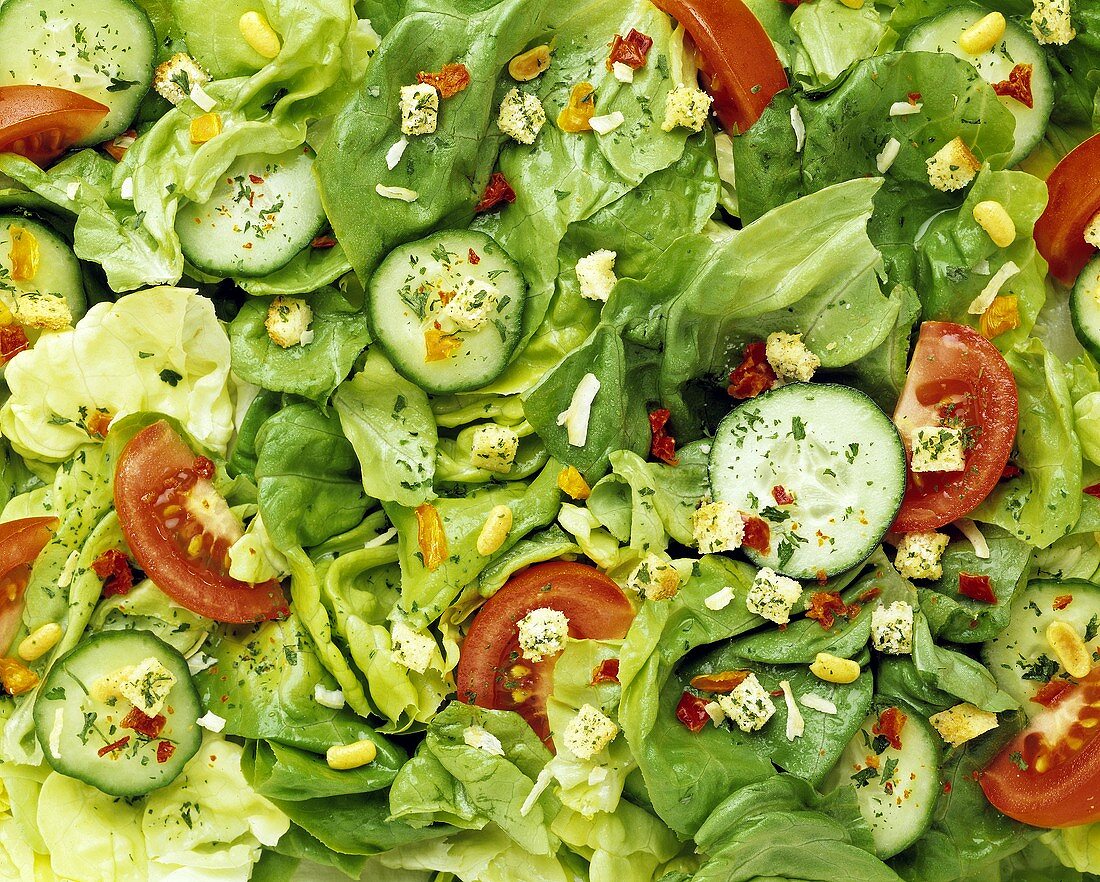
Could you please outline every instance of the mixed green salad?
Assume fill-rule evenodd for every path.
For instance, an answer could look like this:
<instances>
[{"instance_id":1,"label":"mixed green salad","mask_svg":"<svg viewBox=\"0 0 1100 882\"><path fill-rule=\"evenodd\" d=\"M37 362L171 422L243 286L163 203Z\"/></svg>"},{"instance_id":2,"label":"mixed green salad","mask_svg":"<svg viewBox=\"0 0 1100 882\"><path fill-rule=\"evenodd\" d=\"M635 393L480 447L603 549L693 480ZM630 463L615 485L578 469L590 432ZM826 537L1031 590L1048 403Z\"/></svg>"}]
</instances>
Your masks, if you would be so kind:
<instances>
[{"instance_id":1,"label":"mixed green salad","mask_svg":"<svg viewBox=\"0 0 1100 882\"><path fill-rule=\"evenodd\" d=\"M320 874L465 882L770 882L774 880L1081 882L1100 878L1100 52L1097 0L262 0L0 0L0 878L33 882L275 882Z\"/></svg>"}]
</instances>

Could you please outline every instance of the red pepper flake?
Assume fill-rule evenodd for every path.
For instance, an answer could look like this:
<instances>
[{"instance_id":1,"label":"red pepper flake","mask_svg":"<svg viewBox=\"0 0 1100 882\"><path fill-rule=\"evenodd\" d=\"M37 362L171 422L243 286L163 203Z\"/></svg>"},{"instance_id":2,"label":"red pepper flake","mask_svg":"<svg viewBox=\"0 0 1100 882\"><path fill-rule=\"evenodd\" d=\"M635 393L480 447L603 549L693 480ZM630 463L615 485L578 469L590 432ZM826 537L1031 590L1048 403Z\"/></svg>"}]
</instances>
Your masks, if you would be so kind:
<instances>
[{"instance_id":1,"label":"red pepper flake","mask_svg":"<svg viewBox=\"0 0 1100 882\"><path fill-rule=\"evenodd\" d=\"M649 413L648 417L652 432L651 451L652 456L670 465L677 465L679 461L675 453L675 438L667 433L665 429L671 415L668 409L659 409Z\"/></svg>"},{"instance_id":2,"label":"red pepper flake","mask_svg":"<svg viewBox=\"0 0 1100 882\"><path fill-rule=\"evenodd\" d=\"M133 576L127 556L121 551L117 549L111 549L102 553L92 564L92 568L98 577L103 580L102 597L108 597L128 594L133 586Z\"/></svg>"},{"instance_id":3,"label":"red pepper flake","mask_svg":"<svg viewBox=\"0 0 1100 882\"><path fill-rule=\"evenodd\" d=\"M746 345L741 363L731 372L727 391L730 396L739 400L750 399L772 388L777 380L776 374L767 360L766 353L766 344L762 342L756 342Z\"/></svg>"},{"instance_id":4,"label":"red pepper flake","mask_svg":"<svg viewBox=\"0 0 1100 882\"><path fill-rule=\"evenodd\" d=\"M0 364L5 364L16 355L29 347L29 342L22 325L16 324L10 324L0 328Z\"/></svg>"},{"instance_id":5,"label":"red pepper flake","mask_svg":"<svg viewBox=\"0 0 1100 882\"><path fill-rule=\"evenodd\" d=\"M952 789L952 784L948 781L949 782L944 782L943 787L943 793L947 794L951 793Z\"/></svg>"},{"instance_id":6,"label":"red pepper flake","mask_svg":"<svg viewBox=\"0 0 1100 882\"><path fill-rule=\"evenodd\" d=\"M130 729L150 739L156 738L162 731L167 720L162 714L151 718L135 706L121 722L121 727Z\"/></svg>"},{"instance_id":7,"label":"red pepper flake","mask_svg":"<svg viewBox=\"0 0 1100 882\"><path fill-rule=\"evenodd\" d=\"M978 575L966 573L959 573L959 593L974 600L993 604L997 604L997 598L992 588L990 577L986 575Z\"/></svg>"},{"instance_id":8,"label":"red pepper flake","mask_svg":"<svg viewBox=\"0 0 1100 882\"><path fill-rule=\"evenodd\" d=\"M603 661L595 667L592 674L591 685L598 685L606 683L619 683L618 677L619 669L619 659L611 658Z\"/></svg>"},{"instance_id":9,"label":"red pepper flake","mask_svg":"<svg viewBox=\"0 0 1100 882\"><path fill-rule=\"evenodd\" d=\"M1064 680L1052 680L1046 683L1030 700L1045 707L1050 708L1057 704L1074 687L1071 682Z\"/></svg>"},{"instance_id":10,"label":"red pepper flake","mask_svg":"<svg viewBox=\"0 0 1100 882\"><path fill-rule=\"evenodd\" d=\"M763 519L753 516L743 517L744 525L744 534L742 542L743 546L756 551L761 554L768 554L770 550L770 527Z\"/></svg>"},{"instance_id":11,"label":"red pepper flake","mask_svg":"<svg viewBox=\"0 0 1100 882\"><path fill-rule=\"evenodd\" d=\"M311 248L319 250L330 249L336 246L337 241L334 236L327 234L323 234L315 237L311 240Z\"/></svg>"},{"instance_id":12,"label":"red pepper flake","mask_svg":"<svg viewBox=\"0 0 1100 882\"><path fill-rule=\"evenodd\" d=\"M1022 470L1017 466L1011 463L1006 464L999 480L1010 480L1019 476L1022 474Z\"/></svg>"},{"instance_id":13,"label":"red pepper flake","mask_svg":"<svg viewBox=\"0 0 1100 882\"><path fill-rule=\"evenodd\" d=\"M264 183L264 178L260 176L250 173L248 177L251 183L258 185Z\"/></svg>"},{"instance_id":14,"label":"red pepper flake","mask_svg":"<svg viewBox=\"0 0 1100 882\"><path fill-rule=\"evenodd\" d=\"M781 485L777 485L772 488L771 493L777 505L787 505L791 504L795 501L793 496Z\"/></svg>"},{"instance_id":15,"label":"red pepper flake","mask_svg":"<svg viewBox=\"0 0 1100 882\"><path fill-rule=\"evenodd\" d=\"M129 743L131 736L127 735L115 742L107 745L99 749L98 754L99 757L103 757L112 752L125 746Z\"/></svg>"},{"instance_id":16,"label":"red pepper flake","mask_svg":"<svg viewBox=\"0 0 1100 882\"><path fill-rule=\"evenodd\" d=\"M478 265L482 259L480 257L471 247L468 252L468 262L472 265Z\"/></svg>"},{"instance_id":17,"label":"red pepper flake","mask_svg":"<svg viewBox=\"0 0 1100 882\"><path fill-rule=\"evenodd\" d=\"M997 95L1014 99L1030 109L1034 107L1031 81L1033 68L1031 64L1017 63L1012 69L1007 80L992 84L992 88Z\"/></svg>"},{"instance_id":18,"label":"red pepper flake","mask_svg":"<svg viewBox=\"0 0 1100 882\"><path fill-rule=\"evenodd\" d=\"M839 594L831 592L814 592L811 596L810 608L806 613L807 618L818 621L823 629L830 630L837 616L851 618L858 614L860 607L855 604L850 606L844 603Z\"/></svg>"},{"instance_id":19,"label":"red pepper flake","mask_svg":"<svg viewBox=\"0 0 1100 882\"><path fill-rule=\"evenodd\" d=\"M919 92L909 92L907 95L907 99L910 104L914 105L921 101L923 95Z\"/></svg>"},{"instance_id":20,"label":"red pepper flake","mask_svg":"<svg viewBox=\"0 0 1100 882\"><path fill-rule=\"evenodd\" d=\"M1100 484L1096 484L1083 488L1083 492L1096 498L1100 498Z\"/></svg>"},{"instance_id":21,"label":"red pepper flake","mask_svg":"<svg viewBox=\"0 0 1100 882\"><path fill-rule=\"evenodd\" d=\"M1072 594L1058 595L1052 603L1052 610L1059 611L1063 610L1071 604L1074 598Z\"/></svg>"},{"instance_id":22,"label":"red pepper flake","mask_svg":"<svg viewBox=\"0 0 1100 882\"><path fill-rule=\"evenodd\" d=\"M616 34L611 45L611 50L605 66L611 71L614 63L622 63L637 71L646 66L648 53L653 44L653 40L648 36L632 28L626 37Z\"/></svg>"},{"instance_id":23,"label":"red pepper flake","mask_svg":"<svg viewBox=\"0 0 1100 882\"><path fill-rule=\"evenodd\" d=\"M471 79L469 72L462 63L448 63L443 65L439 73L426 72L422 71L417 74L417 82L421 84L427 83L435 87L443 99L448 99L464 90L469 86Z\"/></svg>"},{"instance_id":24,"label":"red pepper flake","mask_svg":"<svg viewBox=\"0 0 1100 882\"><path fill-rule=\"evenodd\" d=\"M684 692L676 710L676 718L693 733L699 733L711 718L705 709L707 702L688 692Z\"/></svg>"},{"instance_id":25,"label":"red pepper flake","mask_svg":"<svg viewBox=\"0 0 1100 882\"><path fill-rule=\"evenodd\" d=\"M872 734L884 736L892 747L896 750L902 749L901 733L908 719L907 715L896 707L891 707L884 710L880 715L878 720L872 727Z\"/></svg>"},{"instance_id":26,"label":"red pepper flake","mask_svg":"<svg viewBox=\"0 0 1100 882\"><path fill-rule=\"evenodd\" d=\"M882 592L882 588L875 587L862 592L858 597L858 602L861 604L865 604L872 600L873 600L880 596Z\"/></svg>"},{"instance_id":27,"label":"red pepper flake","mask_svg":"<svg viewBox=\"0 0 1100 882\"><path fill-rule=\"evenodd\" d=\"M173 743L166 741L160 741L157 746L156 759L158 763L162 764L168 761L173 755L176 749Z\"/></svg>"},{"instance_id":28,"label":"red pepper flake","mask_svg":"<svg viewBox=\"0 0 1100 882\"><path fill-rule=\"evenodd\" d=\"M516 202L516 194L504 176L501 172L493 172L481 198L475 207L475 213L484 213L503 203L510 204Z\"/></svg>"}]
</instances>

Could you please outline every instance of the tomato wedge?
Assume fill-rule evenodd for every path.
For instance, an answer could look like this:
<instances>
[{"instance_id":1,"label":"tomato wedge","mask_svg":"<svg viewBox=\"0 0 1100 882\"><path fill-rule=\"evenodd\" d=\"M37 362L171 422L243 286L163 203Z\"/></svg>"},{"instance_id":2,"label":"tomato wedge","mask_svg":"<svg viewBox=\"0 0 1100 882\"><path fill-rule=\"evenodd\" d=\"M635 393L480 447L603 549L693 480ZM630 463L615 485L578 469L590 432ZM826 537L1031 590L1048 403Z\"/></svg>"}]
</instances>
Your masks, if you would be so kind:
<instances>
[{"instance_id":1,"label":"tomato wedge","mask_svg":"<svg viewBox=\"0 0 1100 882\"><path fill-rule=\"evenodd\" d=\"M775 94L788 86L786 75L769 36L751 10L740 0L654 0L655 6L674 17L686 29L701 52L701 68L714 102L714 109L723 125L731 134L746 131L760 116Z\"/></svg>"},{"instance_id":2,"label":"tomato wedge","mask_svg":"<svg viewBox=\"0 0 1100 882\"><path fill-rule=\"evenodd\" d=\"M990 803L1005 815L1034 826L1053 828L1088 824L1100 820L1100 667L1062 696L1052 708L1035 717L1031 724L1003 749L982 773L979 782Z\"/></svg>"},{"instance_id":3,"label":"tomato wedge","mask_svg":"<svg viewBox=\"0 0 1100 882\"><path fill-rule=\"evenodd\" d=\"M1091 220L1100 210L1100 133L1084 141L1062 159L1047 178L1048 196L1047 206L1035 225L1034 236L1037 248L1048 263L1051 274L1066 285L1071 285L1079 273L1095 252L1094 247L1084 240L1084 231Z\"/></svg>"},{"instance_id":4,"label":"tomato wedge","mask_svg":"<svg viewBox=\"0 0 1100 882\"><path fill-rule=\"evenodd\" d=\"M197 457L168 423L160 420L140 432L122 449L115 476L115 504L123 534L137 563L162 591L181 605L194 612L226 623L250 623L279 617L287 613L287 602L277 581L253 585L231 578L226 565L228 548L244 533L240 524L210 480L214 465L203 457Z\"/></svg>"},{"instance_id":5,"label":"tomato wedge","mask_svg":"<svg viewBox=\"0 0 1100 882\"><path fill-rule=\"evenodd\" d=\"M972 440L964 471L909 474L906 496L892 529L897 532L933 530L968 514L986 498L1000 480L1014 444L1018 422L1018 396L1013 372L995 346L968 326L944 322L925 322L921 327L905 385L893 417L908 454L911 450L911 433L919 427L953 424L967 431Z\"/></svg>"},{"instance_id":6,"label":"tomato wedge","mask_svg":"<svg viewBox=\"0 0 1100 882\"><path fill-rule=\"evenodd\" d=\"M462 702L492 709L517 711L546 744L553 749L546 712L546 700L552 690L555 656L534 663L521 657L517 623L534 609L548 608L560 611L569 619L569 636L581 639L618 639L624 637L634 617L633 605L615 582L590 565L570 562L550 562L535 565L513 576L477 613L466 636L457 670L458 697Z\"/></svg>"},{"instance_id":7,"label":"tomato wedge","mask_svg":"<svg viewBox=\"0 0 1100 882\"><path fill-rule=\"evenodd\" d=\"M33 563L52 536L59 522L56 517L35 517L16 520L0 524L0 655L6 655L22 623L22 614L24 606L24 593L29 580Z\"/></svg>"},{"instance_id":8,"label":"tomato wedge","mask_svg":"<svg viewBox=\"0 0 1100 882\"><path fill-rule=\"evenodd\" d=\"M108 113L107 107L80 94L56 87L30 85L0 86L0 152L13 152L23 156L42 167L48 165L67 149L90 135Z\"/></svg>"}]
</instances>

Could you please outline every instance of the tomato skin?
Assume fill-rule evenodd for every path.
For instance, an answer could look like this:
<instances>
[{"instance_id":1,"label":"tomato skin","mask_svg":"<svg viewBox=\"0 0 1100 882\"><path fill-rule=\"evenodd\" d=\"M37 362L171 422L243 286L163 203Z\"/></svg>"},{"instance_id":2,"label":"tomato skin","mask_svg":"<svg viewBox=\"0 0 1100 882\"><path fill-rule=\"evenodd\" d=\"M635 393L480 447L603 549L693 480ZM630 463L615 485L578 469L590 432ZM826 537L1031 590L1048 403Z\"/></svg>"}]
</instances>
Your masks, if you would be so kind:
<instances>
[{"instance_id":1,"label":"tomato skin","mask_svg":"<svg viewBox=\"0 0 1100 882\"><path fill-rule=\"evenodd\" d=\"M1086 140L1060 160L1047 179L1048 195L1047 207L1034 226L1034 237L1038 251L1047 260L1051 274L1064 284L1071 285L1095 252L1095 248L1085 241L1084 232L1089 222L1100 210L1100 133Z\"/></svg>"},{"instance_id":2,"label":"tomato skin","mask_svg":"<svg viewBox=\"0 0 1100 882\"><path fill-rule=\"evenodd\" d=\"M1060 828L1092 823L1100 819L1100 726L1082 727L1080 720L1100 718L1100 668L1096 668L1088 677L1060 696L1052 708L1036 717L1029 726L1001 750L980 776L979 782L989 802L1005 815L1032 826L1048 828ZM1083 741L1075 751L1066 741L1066 735L1071 733ZM1050 760L1050 766L1039 772L1037 758L1045 754Z\"/></svg>"},{"instance_id":3,"label":"tomato skin","mask_svg":"<svg viewBox=\"0 0 1100 882\"><path fill-rule=\"evenodd\" d=\"M203 458L196 456L167 422L159 421L142 430L125 447L120 455L115 478L115 504L123 534L138 565L164 593L189 610L221 622L234 623L251 623L279 617L287 613L287 602L278 583L271 581L253 586L230 577L222 566L213 568L203 561L189 556L178 544L171 530L155 509L156 501L180 474L191 469L202 474Z\"/></svg>"},{"instance_id":4,"label":"tomato skin","mask_svg":"<svg viewBox=\"0 0 1100 882\"><path fill-rule=\"evenodd\" d=\"M708 88L714 99L714 109L724 127L732 134L746 131L760 116L775 94L788 86L786 75L769 37L757 18L741 0L654 0L656 6L676 19L688 32L701 52L703 73L709 80Z\"/></svg>"},{"instance_id":5,"label":"tomato skin","mask_svg":"<svg viewBox=\"0 0 1100 882\"><path fill-rule=\"evenodd\" d=\"M77 93L54 87L32 85L0 86L0 152L15 152L44 168L71 146L87 137L109 112L107 107Z\"/></svg>"},{"instance_id":6,"label":"tomato skin","mask_svg":"<svg viewBox=\"0 0 1100 882\"><path fill-rule=\"evenodd\" d=\"M964 471L910 474L904 502L891 530L898 532L934 530L970 513L986 498L1000 480L1014 445L1018 423L1018 396L1014 376L1003 356L990 342L968 326L945 322L925 322L921 327L904 388L892 417L906 448L911 453L911 434L917 427L941 424L945 403L954 403L953 415L967 426L978 426L972 447L967 452Z\"/></svg>"},{"instance_id":7,"label":"tomato skin","mask_svg":"<svg viewBox=\"0 0 1100 882\"><path fill-rule=\"evenodd\" d=\"M519 648L517 623L535 608L550 608L562 612L569 620L569 636L579 639L619 639L624 637L634 617L633 605L616 583L593 567L582 563L556 561L536 564L513 576L477 613L466 636L456 674L458 697L462 702L492 709L514 710L522 715L543 742L552 748L545 704L551 690L555 656L538 663L523 659ZM520 676L512 671L518 666L530 672ZM526 697L517 702L515 693L522 691Z\"/></svg>"},{"instance_id":8,"label":"tomato skin","mask_svg":"<svg viewBox=\"0 0 1100 882\"><path fill-rule=\"evenodd\" d=\"M0 655L6 655L21 626L25 590L28 583L33 563L51 538L59 523L56 517L34 517L20 519L0 524Z\"/></svg>"}]
</instances>

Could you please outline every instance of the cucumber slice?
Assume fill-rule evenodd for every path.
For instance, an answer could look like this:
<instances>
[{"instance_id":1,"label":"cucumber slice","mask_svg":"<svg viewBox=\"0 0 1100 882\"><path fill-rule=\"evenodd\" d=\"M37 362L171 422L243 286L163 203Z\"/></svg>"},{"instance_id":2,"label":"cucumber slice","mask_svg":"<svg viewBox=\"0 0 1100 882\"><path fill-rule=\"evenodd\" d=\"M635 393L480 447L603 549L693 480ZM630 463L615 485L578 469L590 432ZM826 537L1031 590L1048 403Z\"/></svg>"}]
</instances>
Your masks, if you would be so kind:
<instances>
[{"instance_id":1,"label":"cucumber slice","mask_svg":"<svg viewBox=\"0 0 1100 882\"><path fill-rule=\"evenodd\" d=\"M21 296L32 295L64 298L71 314L74 323L86 313L87 303L80 265L68 243L51 228L42 223L20 215L2 214L0 218L0 302L11 314L16 312L16 299ZM33 277L27 280L13 279L12 244L13 231L21 229L32 236L38 248L38 268ZM26 336L32 344L41 333L37 328L25 328Z\"/></svg>"},{"instance_id":2,"label":"cucumber slice","mask_svg":"<svg viewBox=\"0 0 1100 882\"><path fill-rule=\"evenodd\" d=\"M824 793L848 784L854 786L861 813L871 827L877 855L883 859L893 856L920 838L930 825L940 789L939 770L940 751L937 737L925 720L906 708L906 721L899 734L900 750L890 746L884 737L875 735L873 728L888 705L882 705L873 709L842 753L838 762L825 780Z\"/></svg>"},{"instance_id":3,"label":"cucumber slice","mask_svg":"<svg viewBox=\"0 0 1100 882\"><path fill-rule=\"evenodd\" d=\"M280 155L251 154L239 158L222 177L207 201L202 204L188 203L179 210L175 226L184 255L191 264L203 272L222 277L257 277L266 275L286 265L319 233L326 222L318 188L312 172L314 155L309 147L300 147Z\"/></svg>"},{"instance_id":4,"label":"cucumber slice","mask_svg":"<svg viewBox=\"0 0 1100 882\"><path fill-rule=\"evenodd\" d=\"M1075 333L1081 343L1094 358L1100 359L1100 257L1096 257L1089 262L1079 275L1071 293L1070 302L1071 319Z\"/></svg>"},{"instance_id":5,"label":"cucumber slice","mask_svg":"<svg viewBox=\"0 0 1100 882\"><path fill-rule=\"evenodd\" d=\"M1062 621L1074 628L1090 645L1094 645L1100 632L1100 586L1083 580L1042 580L1029 583L1026 589L1017 593L1012 602L1010 617L1006 629L983 646L983 658L1001 688L1019 701L1025 713L1031 717L1043 711L1043 706L1031 700L1038 691L1052 679L1068 677L1046 639L1046 629L1054 620ZM1061 610L1054 609L1055 602L1068 596L1073 600Z\"/></svg>"},{"instance_id":6,"label":"cucumber slice","mask_svg":"<svg viewBox=\"0 0 1100 882\"><path fill-rule=\"evenodd\" d=\"M990 12L987 8L967 2L914 28L904 43L905 50L949 53L972 64L986 82L992 84L1005 81L1016 64L1030 64L1031 68L1032 109L1013 97L1001 96L1000 101L1015 117L1015 145L1007 164L1013 165L1027 156L1043 138L1053 104L1054 94L1053 83L1043 51L1029 33L1015 22L1008 20L1004 34L994 47L977 57L958 47L957 40L965 30Z\"/></svg>"},{"instance_id":7,"label":"cucumber slice","mask_svg":"<svg viewBox=\"0 0 1100 882\"><path fill-rule=\"evenodd\" d=\"M201 746L202 734L197 722L202 707L184 658L174 649L145 630L103 631L85 640L56 661L39 690L33 712L36 734L49 764L59 773L84 781L110 795L128 797L141 795L171 783ZM160 713L167 719L158 735L152 739L121 725L132 707L126 699L117 697L101 701L91 696L96 681L125 667L137 666L151 657L157 660L176 678ZM158 752L165 741L174 747L170 757L158 762ZM128 736L128 742L100 756L100 751Z\"/></svg>"},{"instance_id":8,"label":"cucumber slice","mask_svg":"<svg viewBox=\"0 0 1100 882\"><path fill-rule=\"evenodd\" d=\"M379 266L371 280L369 292L369 314L374 334L399 372L428 391L438 393L468 391L487 385L504 371L519 341L527 284L519 267L489 235L475 231L444 231L394 249ZM443 299L453 297L452 309L462 303L463 293L482 298L482 309L466 314L458 325L451 320ZM445 335L434 343L434 352L429 355L429 339Z\"/></svg>"},{"instance_id":9,"label":"cucumber slice","mask_svg":"<svg viewBox=\"0 0 1100 882\"><path fill-rule=\"evenodd\" d=\"M67 89L92 99L110 108L106 118L80 145L96 144L126 132L152 82L156 42L153 26L144 11L130 0L5 0L0 7L0 44L3 48L3 59L0 63L0 85L45 85Z\"/></svg>"},{"instance_id":10,"label":"cucumber slice","mask_svg":"<svg viewBox=\"0 0 1100 882\"><path fill-rule=\"evenodd\" d=\"M906 464L904 448L892 421L866 395L849 387L825 384L794 384L775 389L739 406L722 420L715 435L710 458L710 482L713 499L730 503L742 512L764 518L771 530L769 551L744 550L755 563L797 578L812 578L842 572L865 560L876 548L896 517L905 492ZM772 493L779 486L795 497L793 504L777 505Z\"/></svg>"}]
</instances>

